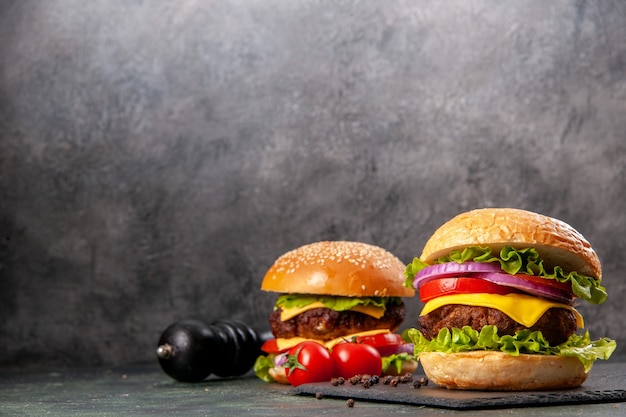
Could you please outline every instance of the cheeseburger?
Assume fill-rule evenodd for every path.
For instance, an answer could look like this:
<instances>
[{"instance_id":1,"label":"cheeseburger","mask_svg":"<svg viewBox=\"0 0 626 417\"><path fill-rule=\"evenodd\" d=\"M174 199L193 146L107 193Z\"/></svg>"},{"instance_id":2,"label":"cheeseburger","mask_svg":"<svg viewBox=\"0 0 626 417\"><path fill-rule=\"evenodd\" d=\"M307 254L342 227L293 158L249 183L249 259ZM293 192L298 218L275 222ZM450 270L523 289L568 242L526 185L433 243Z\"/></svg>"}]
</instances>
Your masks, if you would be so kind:
<instances>
[{"instance_id":1,"label":"cheeseburger","mask_svg":"<svg viewBox=\"0 0 626 417\"><path fill-rule=\"evenodd\" d=\"M416 258L406 268L406 285L416 289L424 306L418 320L420 330L410 329L408 333L415 346L415 353L429 379L438 385L449 389L500 390L526 390L570 388L583 384L595 359L608 359L616 347L615 341L605 338L591 342L576 304L582 301L597 304L604 302L608 294L601 284L602 274L599 258L587 240L571 226L559 220L524 210L504 208L486 208L460 214L441 226L426 243L420 258Z\"/></svg>"},{"instance_id":2,"label":"cheeseburger","mask_svg":"<svg viewBox=\"0 0 626 417\"><path fill-rule=\"evenodd\" d=\"M304 341L313 340L330 349L340 342L353 341L375 344L383 357L383 373L413 372L418 364L414 359L412 345L405 343L395 332L405 318L405 307L402 297L414 296L414 290L403 285L405 265L396 257L380 247L362 243L342 241L323 241L302 246L279 257L266 273L261 285L261 290L279 293L269 320L274 339L267 341L261 349L268 355L258 358L254 368L257 376L267 381L286 383L285 368L281 366L286 351Z\"/></svg>"}]
</instances>

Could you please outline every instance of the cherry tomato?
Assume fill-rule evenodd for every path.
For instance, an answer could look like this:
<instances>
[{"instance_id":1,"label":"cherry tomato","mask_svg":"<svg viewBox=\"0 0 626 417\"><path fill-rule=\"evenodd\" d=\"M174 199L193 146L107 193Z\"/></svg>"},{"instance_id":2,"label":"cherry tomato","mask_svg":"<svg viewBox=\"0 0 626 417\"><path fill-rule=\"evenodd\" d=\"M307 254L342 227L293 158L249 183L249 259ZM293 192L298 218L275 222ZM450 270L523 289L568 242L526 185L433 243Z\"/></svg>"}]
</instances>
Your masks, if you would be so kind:
<instances>
[{"instance_id":1,"label":"cherry tomato","mask_svg":"<svg viewBox=\"0 0 626 417\"><path fill-rule=\"evenodd\" d=\"M521 291L514 288L496 284L480 278L443 278L430 281L422 285L419 291L420 301L426 302L437 297L444 295L462 294L485 293L504 295L512 293L520 293Z\"/></svg>"},{"instance_id":2,"label":"cherry tomato","mask_svg":"<svg viewBox=\"0 0 626 417\"><path fill-rule=\"evenodd\" d=\"M337 344L332 350L331 355L335 368L335 376L339 377L350 378L355 375L362 374L375 375L380 376L382 369L382 361L381 356L377 349L370 345L366 344L351 343L350 342Z\"/></svg>"},{"instance_id":3,"label":"cherry tomato","mask_svg":"<svg viewBox=\"0 0 626 417\"><path fill-rule=\"evenodd\" d=\"M381 333L379 334L355 337L355 343L367 344L372 346L378 350L381 356L389 356L403 350L403 347L406 343L400 334L394 333Z\"/></svg>"},{"instance_id":4,"label":"cherry tomato","mask_svg":"<svg viewBox=\"0 0 626 417\"><path fill-rule=\"evenodd\" d=\"M333 363L329 351L322 345L318 343L310 341L306 341L297 345L290 349L287 356L287 360L283 366L286 368L287 378L291 385L296 386L307 383L320 382L328 381L333 377L334 369Z\"/></svg>"}]
</instances>

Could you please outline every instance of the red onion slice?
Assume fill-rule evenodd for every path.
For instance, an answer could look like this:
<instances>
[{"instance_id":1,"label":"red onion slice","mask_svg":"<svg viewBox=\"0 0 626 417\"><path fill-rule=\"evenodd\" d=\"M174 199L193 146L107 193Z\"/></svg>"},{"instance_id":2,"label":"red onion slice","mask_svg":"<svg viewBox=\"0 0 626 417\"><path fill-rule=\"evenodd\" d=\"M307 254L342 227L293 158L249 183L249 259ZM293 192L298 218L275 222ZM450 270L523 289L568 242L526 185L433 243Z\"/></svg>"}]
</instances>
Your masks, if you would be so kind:
<instances>
[{"instance_id":1,"label":"red onion slice","mask_svg":"<svg viewBox=\"0 0 626 417\"><path fill-rule=\"evenodd\" d=\"M529 281L519 277L505 273L485 273L480 275L480 278L484 279L490 282L519 289L525 292L542 297L568 304L571 304L572 300L572 294L547 285L543 285L537 282Z\"/></svg>"},{"instance_id":2,"label":"red onion slice","mask_svg":"<svg viewBox=\"0 0 626 417\"><path fill-rule=\"evenodd\" d=\"M413 354L414 352L414 343L402 343L403 344L377 346L374 346L379 352L381 356L390 356L396 354L406 353Z\"/></svg>"},{"instance_id":3,"label":"red onion slice","mask_svg":"<svg viewBox=\"0 0 626 417\"><path fill-rule=\"evenodd\" d=\"M463 262L465 263L447 262L449 263L437 264L425 268L419 271L416 275L413 282L413 288L418 289L425 283L435 279L457 277L470 276L475 273L500 273L502 270L499 263Z\"/></svg>"},{"instance_id":4,"label":"red onion slice","mask_svg":"<svg viewBox=\"0 0 626 417\"><path fill-rule=\"evenodd\" d=\"M441 278L464 277L468 277L481 278L500 285L512 287L534 295L569 304L572 302L573 296L570 292L561 290L548 285L543 285L538 282L529 281L507 273L503 271L498 263L490 263L468 262L463 263L449 262L442 264L436 264L425 268L417 273L413 282L413 287L418 290L421 286L430 281Z\"/></svg>"},{"instance_id":5,"label":"red onion slice","mask_svg":"<svg viewBox=\"0 0 626 417\"><path fill-rule=\"evenodd\" d=\"M274 366L276 367L280 367L285 363L287 362L287 353L278 353L280 354L276 354L274 358Z\"/></svg>"}]
</instances>

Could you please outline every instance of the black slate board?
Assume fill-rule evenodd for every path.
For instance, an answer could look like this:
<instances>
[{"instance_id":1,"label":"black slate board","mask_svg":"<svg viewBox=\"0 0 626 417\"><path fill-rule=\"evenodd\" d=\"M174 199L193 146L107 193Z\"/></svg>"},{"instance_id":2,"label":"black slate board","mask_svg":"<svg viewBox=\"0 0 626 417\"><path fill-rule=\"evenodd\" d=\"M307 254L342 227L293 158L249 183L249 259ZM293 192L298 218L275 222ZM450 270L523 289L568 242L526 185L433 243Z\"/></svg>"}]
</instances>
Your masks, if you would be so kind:
<instances>
[{"instance_id":1,"label":"black slate board","mask_svg":"<svg viewBox=\"0 0 626 417\"><path fill-rule=\"evenodd\" d=\"M413 388L411 383L399 384L395 387L380 383L367 388L360 385L352 385L348 382L339 386L334 386L328 383L305 384L292 389L292 394L307 395L321 395L328 398L339 398L415 405L454 409L478 409L541 406L550 406L583 403L626 402L626 364L606 364L602 366L596 365L585 383L580 388L561 390L515 392L463 391L440 388L431 383L419 388ZM415 374L414 380L424 375Z\"/></svg>"}]
</instances>

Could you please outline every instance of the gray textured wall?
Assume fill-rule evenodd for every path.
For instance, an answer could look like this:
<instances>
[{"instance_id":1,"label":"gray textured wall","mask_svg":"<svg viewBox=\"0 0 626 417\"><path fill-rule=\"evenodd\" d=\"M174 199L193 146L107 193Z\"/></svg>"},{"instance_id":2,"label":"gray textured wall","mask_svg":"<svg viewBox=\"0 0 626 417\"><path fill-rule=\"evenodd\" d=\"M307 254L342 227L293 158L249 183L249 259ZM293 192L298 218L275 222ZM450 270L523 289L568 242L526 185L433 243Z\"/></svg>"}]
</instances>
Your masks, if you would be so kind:
<instances>
[{"instance_id":1,"label":"gray textured wall","mask_svg":"<svg viewBox=\"0 0 626 417\"><path fill-rule=\"evenodd\" d=\"M580 306L592 335L626 340L625 308L626 162L626 8L623 1L439 2L237 0L221 1L4 1L0 2L0 339L3 350L0 363L39 364L114 365L155 361L153 348L162 330L173 321L192 316L209 321L229 316L263 329L275 296L258 290L264 272L278 255L299 245L322 239L358 240L383 246L408 263L436 227L461 211L484 206L512 206L536 211L568 221L590 240L602 259L609 299L603 306ZM420 306L414 299L406 326L413 325Z\"/></svg>"}]
</instances>

